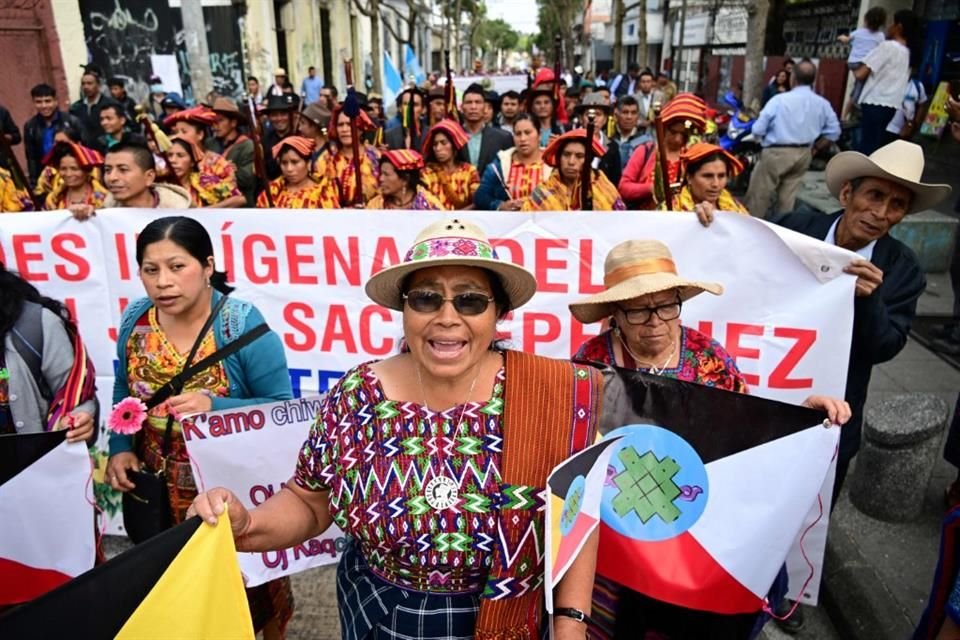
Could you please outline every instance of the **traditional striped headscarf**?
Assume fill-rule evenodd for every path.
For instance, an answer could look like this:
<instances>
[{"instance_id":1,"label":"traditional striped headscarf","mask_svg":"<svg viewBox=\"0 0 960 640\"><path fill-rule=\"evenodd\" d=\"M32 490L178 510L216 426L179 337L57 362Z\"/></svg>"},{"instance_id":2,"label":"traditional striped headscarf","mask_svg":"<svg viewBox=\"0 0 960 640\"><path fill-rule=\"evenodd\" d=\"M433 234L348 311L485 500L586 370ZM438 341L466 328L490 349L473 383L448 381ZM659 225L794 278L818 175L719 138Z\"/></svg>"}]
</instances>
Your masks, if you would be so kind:
<instances>
[{"instance_id":1,"label":"traditional striped headscarf","mask_svg":"<svg viewBox=\"0 0 960 640\"><path fill-rule=\"evenodd\" d=\"M169 137L170 141L178 140L184 144L190 150L192 158L196 164L202 163L206 155L206 151L198 144L192 142L184 136L179 134L176 134Z\"/></svg>"},{"instance_id":2,"label":"traditional striped headscarf","mask_svg":"<svg viewBox=\"0 0 960 640\"><path fill-rule=\"evenodd\" d=\"M163 125L168 128L177 122L184 121L203 127L209 126L215 123L217 119L217 113L206 107L201 105L173 113L164 119Z\"/></svg>"},{"instance_id":3,"label":"traditional striped headscarf","mask_svg":"<svg viewBox=\"0 0 960 640\"><path fill-rule=\"evenodd\" d=\"M436 132L442 132L448 137L452 144L455 152L459 151L462 148L469 142L469 136L461 125L453 120L449 119L443 119L428 130L422 145L422 155L426 158L431 158L433 154L432 146Z\"/></svg>"},{"instance_id":4,"label":"traditional striped headscarf","mask_svg":"<svg viewBox=\"0 0 960 640\"><path fill-rule=\"evenodd\" d=\"M587 133L585 129L579 128L570 131L554 139L547 147L542 156L543 162L552 167L559 167L559 154L562 147L571 141L585 142L587 138ZM592 141L592 149L595 157L602 157L607 151L595 136Z\"/></svg>"},{"instance_id":5,"label":"traditional striped headscarf","mask_svg":"<svg viewBox=\"0 0 960 640\"><path fill-rule=\"evenodd\" d=\"M387 161L399 171L411 171L423 169L425 165L424 160L422 155L416 151L405 149L399 149L382 152L381 161Z\"/></svg>"},{"instance_id":6,"label":"traditional striped headscarf","mask_svg":"<svg viewBox=\"0 0 960 640\"><path fill-rule=\"evenodd\" d=\"M290 136L283 139L273 147L271 151L275 159L278 159L286 146L292 148L305 158L310 158L315 146L315 140L300 136Z\"/></svg>"},{"instance_id":7,"label":"traditional striped headscarf","mask_svg":"<svg viewBox=\"0 0 960 640\"><path fill-rule=\"evenodd\" d=\"M664 127L668 127L672 123L679 121L684 122L687 129L694 128L702 132L706 125L706 103L700 98L690 93L680 93L667 103L660 112Z\"/></svg>"},{"instance_id":8,"label":"traditional striped headscarf","mask_svg":"<svg viewBox=\"0 0 960 640\"><path fill-rule=\"evenodd\" d=\"M683 164L683 173L686 174L686 167L690 164L707 157L716 154L721 155L725 160L730 171L730 177L734 177L743 171L743 165L741 161L733 155L718 145L702 142L698 142L684 149L681 154L681 160Z\"/></svg>"},{"instance_id":9,"label":"traditional striped headscarf","mask_svg":"<svg viewBox=\"0 0 960 640\"><path fill-rule=\"evenodd\" d=\"M42 164L45 166L64 157L66 155L70 155L75 158L82 169L88 170L102 166L104 159L103 155L97 151L74 142L61 141L55 144L42 160Z\"/></svg>"}]
</instances>

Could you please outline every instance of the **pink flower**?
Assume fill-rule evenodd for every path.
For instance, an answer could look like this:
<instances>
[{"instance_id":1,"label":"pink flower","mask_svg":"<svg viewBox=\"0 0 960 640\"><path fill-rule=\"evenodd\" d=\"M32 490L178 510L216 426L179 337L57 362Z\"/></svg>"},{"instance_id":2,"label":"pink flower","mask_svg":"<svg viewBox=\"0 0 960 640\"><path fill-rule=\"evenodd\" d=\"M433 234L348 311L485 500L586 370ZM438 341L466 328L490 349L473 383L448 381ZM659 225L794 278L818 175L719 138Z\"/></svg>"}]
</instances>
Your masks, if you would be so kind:
<instances>
[{"instance_id":1,"label":"pink flower","mask_svg":"<svg viewBox=\"0 0 960 640\"><path fill-rule=\"evenodd\" d=\"M114 432L126 435L132 435L139 431L147 417L147 407L140 399L132 397L128 397L115 404L109 416L107 423L109 428Z\"/></svg>"}]
</instances>

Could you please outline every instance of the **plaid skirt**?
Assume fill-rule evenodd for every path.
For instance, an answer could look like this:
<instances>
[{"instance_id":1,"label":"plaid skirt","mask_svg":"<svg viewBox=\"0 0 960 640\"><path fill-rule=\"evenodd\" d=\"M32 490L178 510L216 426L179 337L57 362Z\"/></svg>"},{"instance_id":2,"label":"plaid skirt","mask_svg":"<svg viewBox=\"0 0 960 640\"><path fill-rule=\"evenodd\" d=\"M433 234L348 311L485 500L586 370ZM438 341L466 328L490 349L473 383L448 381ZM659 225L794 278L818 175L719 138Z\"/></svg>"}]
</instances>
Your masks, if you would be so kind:
<instances>
[{"instance_id":1,"label":"plaid skirt","mask_svg":"<svg viewBox=\"0 0 960 640\"><path fill-rule=\"evenodd\" d=\"M346 546L338 566L337 575L337 589L342 640L471 640L474 636L476 618L479 607L479 593L450 595L411 591L384 581L370 571L354 541L350 540Z\"/></svg>"},{"instance_id":2,"label":"plaid skirt","mask_svg":"<svg viewBox=\"0 0 960 640\"><path fill-rule=\"evenodd\" d=\"M245 590L255 631L260 631L274 617L282 633L293 614L294 602L290 579L285 577ZM165 474L174 524L185 521L187 510L198 493L183 438L180 433L174 433ZM147 470L155 471L161 468L163 460L162 451L163 432L147 425L137 436L137 453Z\"/></svg>"}]
</instances>

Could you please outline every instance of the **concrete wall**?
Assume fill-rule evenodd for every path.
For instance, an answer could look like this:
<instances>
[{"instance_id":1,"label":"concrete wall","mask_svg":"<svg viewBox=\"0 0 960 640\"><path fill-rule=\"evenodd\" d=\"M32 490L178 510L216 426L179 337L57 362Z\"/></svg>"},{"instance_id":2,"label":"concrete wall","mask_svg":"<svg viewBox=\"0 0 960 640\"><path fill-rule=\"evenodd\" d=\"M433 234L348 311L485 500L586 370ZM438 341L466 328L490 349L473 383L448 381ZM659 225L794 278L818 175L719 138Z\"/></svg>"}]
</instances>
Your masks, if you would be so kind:
<instances>
[{"instance_id":1,"label":"concrete wall","mask_svg":"<svg viewBox=\"0 0 960 640\"><path fill-rule=\"evenodd\" d=\"M78 65L87 61L88 57L79 5L77 0L52 0L51 4L59 42L59 49L62 61L76 61L76 66L70 66L65 69L65 73L69 94L72 100L79 97L82 72Z\"/></svg>"},{"instance_id":2,"label":"concrete wall","mask_svg":"<svg viewBox=\"0 0 960 640\"><path fill-rule=\"evenodd\" d=\"M259 79L262 92L266 90L273 81L272 72L278 64L277 43L274 30L275 26L272 1L248 2L248 11L242 21L241 29L244 46L244 59L246 70L246 76L254 75Z\"/></svg>"}]
</instances>

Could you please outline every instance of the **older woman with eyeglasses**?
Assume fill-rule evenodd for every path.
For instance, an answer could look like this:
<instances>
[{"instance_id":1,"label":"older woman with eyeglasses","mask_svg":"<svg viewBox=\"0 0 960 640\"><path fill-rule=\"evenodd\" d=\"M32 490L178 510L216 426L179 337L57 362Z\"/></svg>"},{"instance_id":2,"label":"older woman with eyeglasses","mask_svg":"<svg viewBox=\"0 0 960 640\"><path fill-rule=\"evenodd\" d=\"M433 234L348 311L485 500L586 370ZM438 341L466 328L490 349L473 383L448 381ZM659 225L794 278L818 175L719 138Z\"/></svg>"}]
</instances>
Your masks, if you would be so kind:
<instances>
[{"instance_id":1,"label":"older woman with eyeglasses","mask_svg":"<svg viewBox=\"0 0 960 640\"><path fill-rule=\"evenodd\" d=\"M574 358L613 365L741 393L748 393L746 384L734 361L721 344L700 332L681 323L681 313L684 302L704 292L719 296L723 291L721 284L690 280L679 275L671 252L662 242L650 240L629 240L614 246L605 259L604 291L570 305L573 316L585 324L610 319L610 328L582 345ZM602 621L603 628L615 628L617 617L629 616L633 637L702 638L712 637L749 638L762 620L755 614L724 615L692 610L658 601L598 576L599 588L594 591L593 617ZM846 402L824 396L811 396L802 404L824 411L833 423L844 424L852 414ZM771 591L770 600L775 604L784 595L786 578L784 573Z\"/></svg>"}]
</instances>

